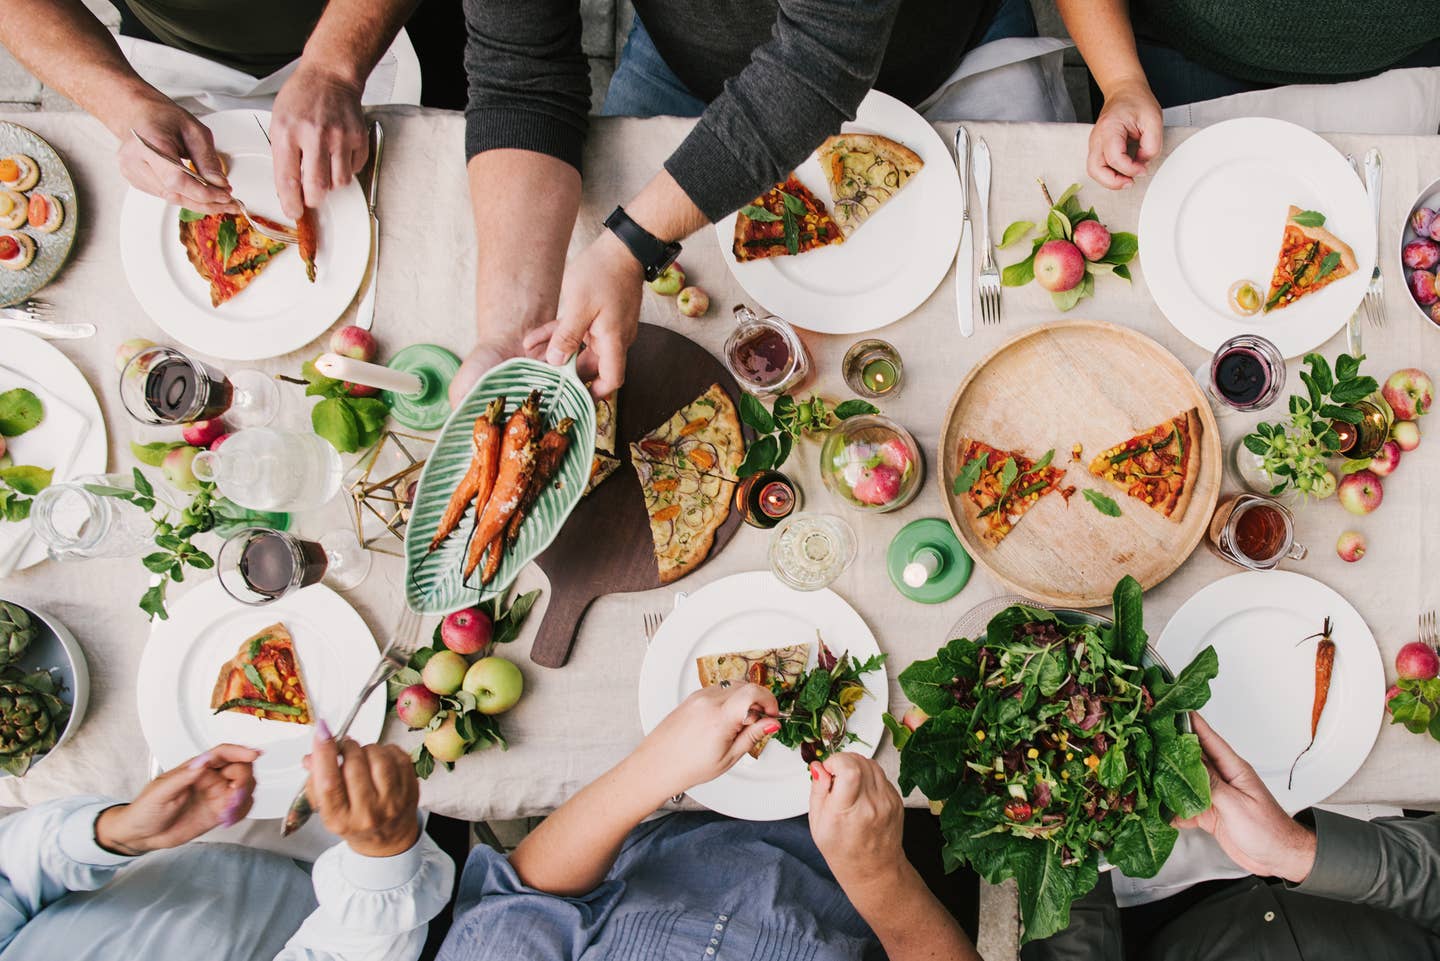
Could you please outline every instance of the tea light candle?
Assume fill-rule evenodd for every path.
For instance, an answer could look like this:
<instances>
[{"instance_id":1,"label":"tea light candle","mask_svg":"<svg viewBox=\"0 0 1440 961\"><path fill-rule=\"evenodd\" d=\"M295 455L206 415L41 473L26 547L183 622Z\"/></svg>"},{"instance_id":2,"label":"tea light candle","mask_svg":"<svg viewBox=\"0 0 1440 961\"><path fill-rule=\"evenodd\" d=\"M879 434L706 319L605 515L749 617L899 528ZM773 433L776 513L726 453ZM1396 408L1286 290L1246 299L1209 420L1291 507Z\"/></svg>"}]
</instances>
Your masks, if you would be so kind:
<instances>
[{"instance_id":1,"label":"tea light candle","mask_svg":"<svg viewBox=\"0 0 1440 961\"><path fill-rule=\"evenodd\" d=\"M1357 428L1345 421L1336 420L1331 422L1331 426L1338 436L1339 440L1339 453L1346 453L1354 446L1358 436Z\"/></svg>"},{"instance_id":2,"label":"tea light candle","mask_svg":"<svg viewBox=\"0 0 1440 961\"><path fill-rule=\"evenodd\" d=\"M888 359L877 358L864 365L861 374L861 378L866 387L876 394L883 394L888 392L892 387L896 379L894 365Z\"/></svg>"},{"instance_id":3,"label":"tea light candle","mask_svg":"<svg viewBox=\"0 0 1440 961\"><path fill-rule=\"evenodd\" d=\"M864 397L877 398L890 394L898 389L902 375L901 359L894 347L887 342L875 339L868 339L855 343L846 353L842 366L842 372L848 386L857 394Z\"/></svg>"}]
</instances>

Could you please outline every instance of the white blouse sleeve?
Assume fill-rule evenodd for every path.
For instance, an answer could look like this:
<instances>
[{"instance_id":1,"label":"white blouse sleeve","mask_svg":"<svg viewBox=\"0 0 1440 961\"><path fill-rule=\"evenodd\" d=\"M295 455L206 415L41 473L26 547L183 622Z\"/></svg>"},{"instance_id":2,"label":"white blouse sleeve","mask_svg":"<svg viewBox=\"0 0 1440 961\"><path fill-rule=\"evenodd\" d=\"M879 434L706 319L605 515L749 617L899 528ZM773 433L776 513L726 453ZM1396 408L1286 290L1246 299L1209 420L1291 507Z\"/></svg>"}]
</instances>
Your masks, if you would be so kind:
<instances>
[{"instance_id":1,"label":"white blouse sleeve","mask_svg":"<svg viewBox=\"0 0 1440 961\"><path fill-rule=\"evenodd\" d=\"M416 961L425 943L428 922L441 911L450 899L454 875L454 864L423 831L413 847L388 859L360 856L343 843L324 852L313 866L312 877L318 906L287 943L275 961Z\"/></svg>"}]
</instances>

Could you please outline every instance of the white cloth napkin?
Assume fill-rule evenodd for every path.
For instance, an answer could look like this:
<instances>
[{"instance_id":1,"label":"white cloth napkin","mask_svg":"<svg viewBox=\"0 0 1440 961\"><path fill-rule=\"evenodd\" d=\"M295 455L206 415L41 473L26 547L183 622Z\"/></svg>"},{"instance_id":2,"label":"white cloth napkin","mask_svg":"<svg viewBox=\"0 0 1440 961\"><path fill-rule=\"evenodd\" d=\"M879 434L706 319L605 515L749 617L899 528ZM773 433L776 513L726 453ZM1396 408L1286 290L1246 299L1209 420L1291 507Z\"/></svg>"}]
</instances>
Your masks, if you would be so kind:
<instances>
[{"instance_id":1,"label":"white cloth napkin","mask_svg":"<svg viewBox=\"0 0 1440 961\"><path fill-rule=\"evenodd\" d=\"M91 428L90 422L82 413L40 384L14 369L0 365L0 393L17 388L27 388L40 399L45 413L40 424L24 434L7 440L7 451L15 465L30 465L53 468L52 484L68 478L74 462ZM19 562L33 535L30 523L13 523L0 521L0 577L8 575Z\"/></svg>"}]
</instances>

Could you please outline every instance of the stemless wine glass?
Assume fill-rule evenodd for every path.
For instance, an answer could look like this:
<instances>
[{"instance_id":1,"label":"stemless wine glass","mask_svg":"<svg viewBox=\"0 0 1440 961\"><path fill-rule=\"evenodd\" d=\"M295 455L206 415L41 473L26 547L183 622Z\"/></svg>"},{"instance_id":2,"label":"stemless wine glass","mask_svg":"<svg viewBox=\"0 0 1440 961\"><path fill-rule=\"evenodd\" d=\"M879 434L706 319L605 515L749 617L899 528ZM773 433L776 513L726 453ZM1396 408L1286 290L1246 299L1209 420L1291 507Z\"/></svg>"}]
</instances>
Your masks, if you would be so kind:
<instances>
[{"instance_id":1,"label":"stemless wine glass","mask_svg":"<svg viewBox=\"0 0 1440 961\"><path fill-rule=\"evenodd\" d=\"M153 346L137 352L122 370L120 390L123 405L134 419L147 425L170 426L206 420L226 415L236 428L265 426L276 416L280 396L272 380L257 370L240 370L228 376L214 367L170 347Z\"/></svg>"},{"instance_id":2,"label":"stemless wine glass","mask_svg":"<svg viewBox=\"0 0 1440 961\"><path fill-rule=\"evenodd\" d=\"M770 544L769 559L772 571L780 581L795 590L807 591L823 589L839 577L856 557L857 541L853 529L840 516L803 512L792 515L775 528Z\"/></svg>"},{"instance_id":3,"label":"stemless wine glass","mask_svg":"<svg viewBox=\"0 0 1440 961\"><path fill-rule=\"evenodd\" d=\"M103 490L133 491L131 478L125 474L83 476L69 482L52 484L36 495L30 514L31 529L46 546L51 560L66 560L111 557L139 557L154 550L154 523L147 513L121 497L96 493Z\"/></svg>"},{"instance_id":4,"label":"stemless wine glass","mask_svg":"<svg viewBox=\"0 0 1440 961\"><path fill-rule=\"evenodd\" d=\"M793 327L783 319L769 314L761 316L746 306L737 305L733 310L737 325L725 343L724 356L727 367L745 391L761 397L773 396L803 387L811 377L812 367L807 349Z\"/></svg>"},{"instance_id":5,"label":"stemless wine glass","mask_svg":"<svg viewBox=\"0 0 1440 961\"><path fill-rule=\"evenodd\" d=\"M1272 342L1258 335L1242 334L1225 341L1215 352L1210 361L1195 372L1195 376L1205 388L1214 408L1221 414L1229 411L1250 412L1262 410L1273 404L1283 389L1286 381L1286 369L1284 357Z\"/></svg>"},{"instance_id":6,"label":"stemless wine glass","mask_svg":"<svg viewBox=\"0 0 1440 961\"><path fill-rule=\"evenodd\" d=\"M237 601L254 606L267 604L321 581L338 590L350 590L362 583L370 571L371 559L352 532L340 530L329 532L317 541L304 540L289 533L266 528L245 528L232 535L222 545L217 562L217 571L222 588Z\"/></svg>"},{"instance_id":7,"label":"stemless wine glass","mask_svg":"<svg viewBox=\"0 0 1440 961\"><path fill-rule=\"evenodd\" d=\"M268 428L252 428L233 433L219 450L199 452L191 466L199 480L215 482L223 496L236 504L253 510L296 513L322 506L338 492L343 471L340 457L331 444L315 434L283 432Z\"/></svg>"}]
</instances>

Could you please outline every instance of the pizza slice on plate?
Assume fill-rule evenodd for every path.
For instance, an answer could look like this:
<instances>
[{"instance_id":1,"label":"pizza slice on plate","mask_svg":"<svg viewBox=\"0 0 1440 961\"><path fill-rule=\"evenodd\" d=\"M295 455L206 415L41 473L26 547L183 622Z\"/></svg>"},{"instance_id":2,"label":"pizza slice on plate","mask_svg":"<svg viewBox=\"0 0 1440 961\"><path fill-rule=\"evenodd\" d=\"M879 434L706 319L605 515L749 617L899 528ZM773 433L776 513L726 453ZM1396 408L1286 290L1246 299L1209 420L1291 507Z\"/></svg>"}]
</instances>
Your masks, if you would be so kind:
<instances>
[{"instance_id":1,"label":"pizza slice on plate","mask_svg":"<svg viewBox=\"0 0 1440 961\"><path fill-rule=\"evenodd\" d=\"M879 135L851 133L832 136L819 147L818 156L831 190L835 219L846 239L894 195L924 166L921 157L902 144Z\"/></svg>"},{"instance_id":2,"label":"pizza slice on plate","mask_svg":"<svg viewBox=\"0 0 1440 961\"><path fill-rule=\"evenodd\" d=\"M1093 459L1089 467L1091 474L1113 483L1167 518L1177 521L1183 518L1198 480L1200 471L1200 441L1203 428L1198 409L1192 408L1105 451Z\"/></svg>"},{"instance_id":3,"label":"pizza slice on plate","mask_svg":"<svg viewBox=\"0 0 1440 961\"><path fill-rule=\"evenodd\" d=\"M754 650L702 656L696 659L699 678L702 687L720 686L727 687L737 683L755 683L773 691L777 683L782 691L793 687L806 672L811 646L807 643L771 649ZM769 740L768 735L749 750L750 756L758 758Z\"/></svg>"},{"instance_id":4,"label":"pizza slice on plate","mask_svg":"<svg viewBox=\"0 0 1440 961\"><path fill-rule=\"evenodd\" d=\"M1303 211L1295 205L1290 205L1277 263L1264 306L1265 312L1282 308L1356 271L1359 265L1351 248L1323 226L1326 218L1317 211Z\"/></svg>"},{"instance_id":5,"label":"pizza slice on plate","mask_svg":"<svg viewBox=\"0 0 1440 961\"><path fill-rule=\"evenodd\" d=\"M975 534L990 545L998 545L1013 529L1016 523L1046 495L1058 491L1067 499L1073 488L1060 489L1059 484L1065 471L1051 465L1053 450L1042 456L1038 461L1018 452L1002 450L974 439L962 438L959 444L959 470L953 489Z\"/></svg>"},{"instance_id":6,"label":"pizza slice on plate","mask_svg":"<svg viewBox=\"0 0 1440 961\"><path fill-rule=\"evenodd\" d=\"M309 700L299 672L293 639L283 624L276 623L260 631L242 643L236 656L222 666L212 695L211 706L215 713L233 711L264 719L309 724L312 718Z\"/></svg>"},{"instance_id":7,"label":"pizza slice on plate","mask_svg":"<svg viewBox=\"0 0 1440 961\"><path fill-rule=\"evenodd\" d=\"M584 494L588 495L619 468L620 462L615 456L617 440L617 392L595 402L596 414L596 434L595 449L590 476Z\"/></svg>"},{"instance_id":8,"label":"pizza slice on plate","mask_svg":"<svg viewBox=\"0 0 1440 961\"><path fill-rule=\"evenodd\" d=\"M283 251L287 245L269 240L254 231L247 219L233 214L214 214L202 215L182 209L180 215L180 239L190 261L202 278L209 284L212 306L217 307L231 299L253 281L275 255Z\"/></svg>"},{"instance_id":9,"label":"pizza slice on plate","mask_svg":"<svg viewBox=\"0 0 1440 961\"><path fill-rule=\"evenodd\" d=\"M741 209L737 216L732 250L737 263L773 257L796 254L843 242L844 234L824 206L792 173L784 183L777 185Z\"/></svg>"}]
</instances>

